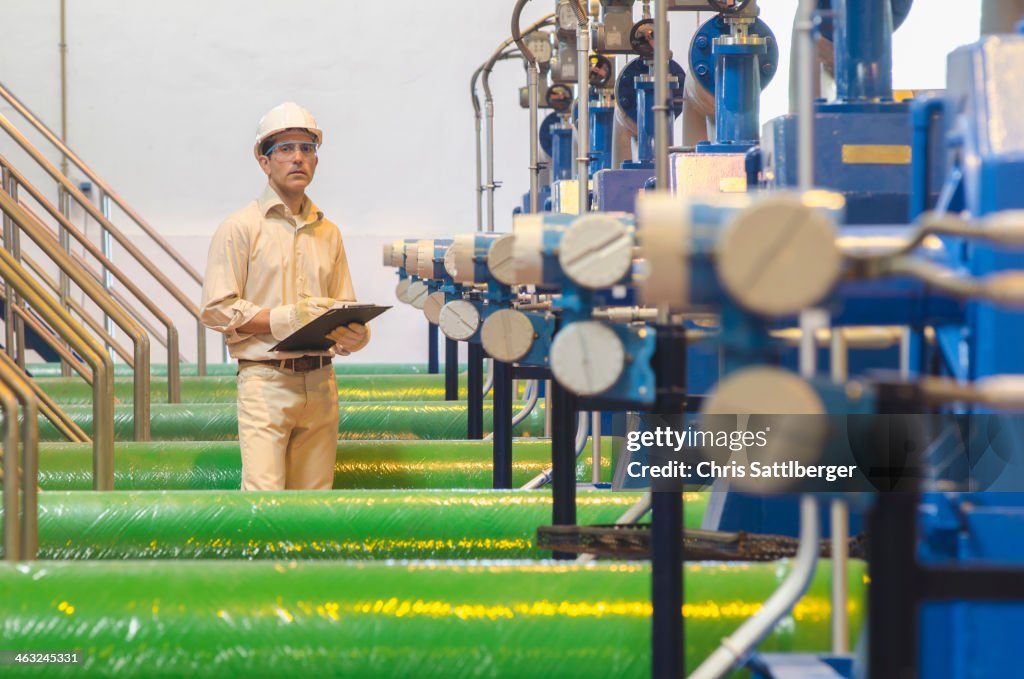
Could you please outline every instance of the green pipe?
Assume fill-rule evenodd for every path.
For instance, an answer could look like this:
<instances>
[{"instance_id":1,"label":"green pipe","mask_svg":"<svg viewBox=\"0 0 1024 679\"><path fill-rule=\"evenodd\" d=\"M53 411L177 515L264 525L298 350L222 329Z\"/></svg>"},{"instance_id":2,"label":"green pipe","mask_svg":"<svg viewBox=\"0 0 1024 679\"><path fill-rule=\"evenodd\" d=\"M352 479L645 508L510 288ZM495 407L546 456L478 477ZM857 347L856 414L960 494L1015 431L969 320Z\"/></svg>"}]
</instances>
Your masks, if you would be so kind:
<instances>
[{"instance_id":1,"label":"green pipe","mask_svg":"<svg viewBox=\"0 0 1024 679\"><path fill-rule=\"evenodd\" d=\"M339 437L347 439L450 439L466 437L466 403L435 401L415 402L390 402L340 403ZM212 441L237 439L237 412L235 403L216 403L212 404L154 404L151 408L151 440L193 440ZM514 430L517 436L539 436L543 433L544 415L543 404L539 404ZM130 406L120 406L115 409L115 438L119 441L131 440L133 433L133 414ZM92 433L92 408L88 406L67 406L64 412L88 434ZM40 418L40 441L59 441L64 437L46 418ZM490 429L492 405L487 401L484 405L484 428Z\"/></svg>"},{"instance_id":2,"label":"green pipe","mask_svg":"<svg viewBox=\"0 0 1024 679\"><path fill-rule=\"evenodd\" d=\"M336 374L380 374L384 375L413 374L428 374L427 363L361 363L337 360L334 364ZM60 363L31 363L26 366L33 378L48 378L61 377ZM237 363L212 363L207 366L207 374L211 376L234 376L237 370ZM180 368L181 376L194 376L198 375L195 363L183 363ZM121 363L116 363L115 368L115 376L130 376L133 372L131 366ZM151 364L150 371L153 376L167 376L167 364ZM465 372L466 364L459 364L459 372Z\"/></svg>"},{"instance_id":3,"label":"green pipe","mask_svg":"<svg viewBox=\"0 0 1024 679\"><path fill-rule=\"evenodd\" d=\"M36 562L0 565L0 617L5 649L81 652L81 665L4 666L5 677L167 677L288 676L406 678L557 677L650 677L650 568L644 564L565 565L552 562L475 564L434 562L380 563L109 562ZM748 565L697 564L688 567L685 578L686 666L692 669L761 605L789 570L779 563ZM830 565L824 561L805 596L759 647L763 651L828 651ZM850 562L850 631L860 630L864 619L864 566Z\"/></svg>"},{"instance_id":4,"label":"green pipe","mask_svg":"<svg viewBox=\"0 0 1024 679\"><path fill-rule=\"evenodd\" d=\"M386 441L338 441L334 489L371 489L490 488L492 483L492 446L490 441L435 441L390 440ZM241 464L239 443L235 442L127 442L117 444L115 452L115 489L120 490L228 490L241 488ZM40 486L45 490L87 490L91 488L91 449L88 444L64 443L40 444ZM514 441L513 456L513 487L523 485L550 465L550 441L545 439ZM612 438L602 438L603 480L610 481L617 441ZM578 458L577 479L581 482L590 482L590 456L589 448Z\"/></svg>"},{"instance_id":5,"label":"green pipe","mask_svg":"<svg viewBox=\"0 0 1024 679\"><path fill-rule=\"evenodd\" d=\"M445 396L444 377L436 375L346 375L338 377L338 397L340 401L421 401L444 400ZM235 403L237 392L236 376L182 377L181 382L181 403ZM37 381L41 388L59 404L84 405L92 402L91 387L79 378L53 378ZM131 379L120 377L115 382L115 395L120 403L131 403L133 396ZM150 385L152 403L167 403L167 385L165 379L154 379ZM464 401L467 395L465 376L460 376L458 397Z\"/></svg>"},{"instance_id":6,"label":"green pipe","mask_svg":"<svg viewBox=\"0 0 1024 679\"><path fill-rule=\"evenodd\" d=\"M552 502L550 491L492 491L436 490L428 491L334 491L274 493L212 493L204 491L43 492L39 506L39 559L76 559L286 559L309 560L336 559L533 559L549 557L551 552L535 547L537 527L551 524ZM585 524L612 524L643 494L582 490L577 497L578 522ZM701 494L695 494L688 509L688 515L696 514Z\"/></svg>"}]
</instances>

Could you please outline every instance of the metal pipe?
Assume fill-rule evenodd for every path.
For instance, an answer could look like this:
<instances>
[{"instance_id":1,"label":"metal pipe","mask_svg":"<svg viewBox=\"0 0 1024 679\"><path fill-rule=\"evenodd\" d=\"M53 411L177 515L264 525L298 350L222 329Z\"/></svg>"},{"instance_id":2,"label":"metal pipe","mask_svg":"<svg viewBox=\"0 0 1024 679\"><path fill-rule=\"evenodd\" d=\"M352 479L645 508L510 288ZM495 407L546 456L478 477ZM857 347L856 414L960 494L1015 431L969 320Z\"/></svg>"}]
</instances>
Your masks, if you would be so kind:
<instances>
[{"instance_id":1,"label":"metal pipe","mask_svg":"<svg viewBox=\"0 0 1024 679\"><path fill-rule=\"evenodd\" d=\"M487 232L494 232L494 191L497 187L494 180L494 137L493 122L494 110L493 97L489 83L489 78L494 65L504 51L515 41L509 36L492 55L485 64L482 71L482 81L485 94L485 133L487 152L487 182L486 186L487 196ZM548 25L554 17L554 13L549 13L523 31L522 35L528 35Z\"/></svg>"},{"instance_id":2,"label":"metal pipe","mask_svg":"<svg viewBox=\"0 0 1024 679\"><path fill-rule=\"evenodd\" d=\"M92 407L93 427L93 487L97 490L113 490L114 449L113 363L102 347L51 297L42 288L5 250L0 249L0 276L21 295L64 341L70 344L92 369L94 395ZM0 200L6 195L0 192ZM17 221L18 216L14 213L13 218Z\"/></svg>"},{"instance_id":3,"label":"metal pipe","mask_svg":"<svg viewBox=\"0 0 1024 679\"><path fill-rule=\"evenodd\" d=\"M67 139L67 81L66 58L67 53L66 32L66 0L60 0L59 12L60 16L60 39L59 44L60 68L61 125L61 141L66 143ZM68 175L69 168L67 156L62 153L61 166L61 171L64 176Z\"/></svg>"},{"instance_id":4,"label":"metal pipe","mask_svg":"<svg viewBox=\"0 0 1024 679\"><path fill-rule=\"evenodd\" d=\"M14 333L15 319L14 307L16 303L13 289L9 286L5 286L4 294L5 308L4 318L5 344L5 351L8 355L15 356L19 350L15 343L15 337ZM13 241L15 229L8 215L3 215L3 229L4 247L10 252L14 253ZM0 170L0 184L3 190L8 190L10 185L10 172L8 167L4 166Z\"/></svg>"},{"instance_id":5,"label":"metal pipe","mask_svg":"<svg viewBox=\"0 0 1024 679\"><path fill-rule=\"evenodd\" d=\"M122 309L107 295L100 284L90 275L78 266L66 251L49 241L49 237L26 211L8 193L0 191L0 209L12 218L16 225L30 237L51 259L104 313L109 315L131 339L134 347L133 364L135 372L134 434L137 441L149 439L150 400L149 385L150 344L148 334ZM110 379L112 391L113 376L111 371Z\"/></svg>"},{"instance_id":6,"label":"metal pipe","mask_svg":"<svg viewBox=\"0 0 1024 679\"><path fill-rule=\"evenodd\" d=\"M64 197L65 203L72 198L103 228L107 229L118 243L122 247L195 319L197 330L197 365L200 375L205 375L206 349L205 327L202 323L199 310L196 303L175 286L166 273L161 270L148 259L141 250L114 225L65 177L14 127L5 116L0 115L0 126L25 152L29 154L42 169L60 184ZM105 184L101 188L123 209L130 214L130 210L124 207ZM71 154L70 159L75 162L75 157ZM0 86L0 96L4 93Z\"/></svg>"},{"instance_id":7,"label":"metal pipe","mask_svg":"<svg viewBox=\"0 0 1024 679\"><path fill-rule=\"evenodd\" d=\"M482 115L480 102L476 92L476 84L488 61L478 67L472 75L470 84L471 100L474 110L476 161L476 203L477 231L483 231L483 195L485 188L482 182L482 152L481 131L482 127L481 120ZM501 53L497 60L503 60L518 57L517 53L513 51Z\"/></svg>"},{"instance_id":8,"label":"metal pipe","mask_svg":"<svg viewBox=\"0 0 1024 679\"><path fill-rule=\"evenodd\" d=\"M732 634L724 639L719 647L690 675L690 679L718 679L726 674L747 656L752 649L772 630L782 617L788 614L796 603L805 593L813 580L818 559L820 532L817 504L813 495L805 494L800 497L800 527L799 544L793 568L783 583L765 602L761 609L746 621Z\"/></svg>"},{"instance_id":9,"label":"metal pipe","mask_svg":"<svg viewBox=\"0 0 1024 679\"><path fill-rule=\"evenodd\" d=\"M590 49L589 14L575 0L571 3L577 11L578 21L576 34L577 46L577 146L578 150L577 165L578 193L578 215L586 214L590 208L589 181L590 159L590 126L589 103L590 89L589 83L590 67L589 53Z\"/></svg>"},{"instance_id":10,"label":"metal pipe","mask_svg":"<svg viewBox=\"0 0 1024 679\"><path fill-rule=\"evenodd\" d=\"M798 177L798 186L801 191L808 191L814 186L814 82L818 75L816 71L816 53L813 34L813 26L816 0L800 0L793 32L797 40L799 65L796 70L797 77Z\"/></svg>"},{"instance_id":11,"label":"metal pipe","mask_svg":"<svg viewBox=\"0 0 1024 679\"><path fill-rule=\"evenodd\" d=\"M592 444L592 482L597 485L601 480L601 468L600 464L601 454L601 445L600 441L601 433L601 413L595 410L592 414L591 436Z\"/></svg>"},{"instance_id":12,"label":"metal pipe","mask_svg":"<svg viewBox=\"0 0 1024 679\"><path fill-rule=\"evenodd\" d=\"M70 297L70 280L67 274L64 270L59 270L59 296L62 306L67 307ZM70 203L68 194L63 185L58 185L58 201L60 212L64 218L64 222L70 223ZM60 245L66 251L70 251L70 242L66 231L62 224L58 226L58 237ZM62 363L62 376L70 376L70 366L66 364ZM17 194L12 192L11 195L17 199Z\"/></svg>"},{"instance_id":13,"label":"metal pipe","mask_svg":"<svg viewBox=\"0 0 1024 679\"><path fill-rule=\"evenodd\" d=\"M172 403L180 402L180 366L181 360L178 331L172 320L158 304L154 302L130 276L125 273L111 261L108 254L109 250L101 250L51 203L39 189L29 182L25 176L16 169L12 167L4 156L0 155L0 167L6 168L9 173L14 187L24 188L61 227L62 232L74 238L86 252L97 260L103 268L105 280L109 274L114 277L164 326L166 335L168 391L168 401ZM27 206L21 205L28 215L34 218L39 226L52 236L52 232L40 218ZM72 252L73 259L83 267L86 263ZM122 297L115 292L112 296L124 307ZM143 319L136 319L139 323L145 326L147 331L152 332ZM12 197L17 198L17 193L11 193Z\"/></svg>"},{"instance_id":14,"label":"metal pipe","mask_svg":"<svg viewBox=\"0 0 1024 679\"><path fill-rule=\"evenodd\" d=\"M655 121L655 176L656 188L660 191L668 191L668 160L670 108L668 104L668 90L669 34L667 12L667 0L655 0L655 72L654 93L655 101L652 108Z\"/></svg>"},{"instance_id":15,"label":"metal pipe","mask_svg":"<svg viewBox=\"0 0 1024 679\"><path fill-rule=\"evenodd\" d=\"M527 62L528 78L529 136L530 203L530 214L537 214L539 210L540 172L539 153L539 122L538 118L539 100L539 67L536 57L528 47L523 39L520 29L520 17L522 9L529 0L518 0L513 11L511 25L513 39Z\"/></svg>"},{"instance_id":16,"label":"metal pipe","mask_svg":"<svg viewBox=\"0 0 1024 679\"><path fill-rule=\"evenodd\" d=\"M846 580L848 569L849 547L849 507L847 502L841 499L833 499L830 504L832 577L831 602L832 606L831 627L831 648L833 654L844 654L849 652L849 612L847 608L848 584ZM832 381L840 385L848 380L848 346L843 328L833 328L830 346L830 371Z\"/></svg>"},{"instance_id":17,"label":"metal pipe","mask_svg":"<svg viewBox=\"0 0 1024 679\"><path fill-rule=\"evenodd\" d=\"M839 499L833 499L830 504L832 577L831 600L832 609L831 624L831 648L833 654L845 654L849 652L849 612L847 607L848 587L847 579L849 560L849 507L846 501Z\"/></svg>"},{"instance_id":18,"label":"metal pipe","mask_svg":"<svg viewBox=\"0 0 1024 679\"><path fill-rule=\"evenodd\" d=\"M19 443L18 416L17 403L13 393L6 385L0 382L0 408L4 413L3 430L3 499L4 515L3 519L4 533L4 552L6 560L15 561L21 560L21 546L20 531L21 523L19 519L20 503L19 462L18 457Z\"/></svg>"}]
</instances>

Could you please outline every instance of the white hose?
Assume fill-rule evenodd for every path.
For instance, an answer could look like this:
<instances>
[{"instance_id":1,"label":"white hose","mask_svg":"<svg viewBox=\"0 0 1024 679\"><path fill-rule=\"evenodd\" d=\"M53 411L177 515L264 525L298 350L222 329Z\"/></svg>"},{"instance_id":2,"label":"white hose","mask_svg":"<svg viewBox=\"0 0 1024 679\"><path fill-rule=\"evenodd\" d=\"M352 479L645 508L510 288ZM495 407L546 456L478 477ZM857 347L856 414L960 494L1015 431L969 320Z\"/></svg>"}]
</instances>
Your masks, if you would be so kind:
<instances>
[{"instance_id":1,"label":"white hose","mask_svg":"<svg viewBox=\"0 0 1024 679\"><path fill-rule=\"evenodd\" d=\"M584 449L589 435L589 417L587 412L579 412L578 417L577 432L575 444L575 459L578 460ZM523 489L536 489L548 484L551 480L552 468L549 467L521 487Z\"/></svg>"},{"instance_id":2,"label":"white hose","mask_svg":"<svg viewBox=\"0 0 1024 679\"><path fill-rule=\"evenodd\" d=\"M817 504L813 495L803 494L800 501L800 541L792 570L782 584L765 603L763 607L730 636L723 639L719 647L690 675L690 679L717 679L725 675L744 661L752 650L793 607L808 589L815 571L819 552L820 529Z\"/></svg>"},{"instance_id":3,"label":"white hose","mask_svg":"<svg viewBox=\"0 0 1024 679\"><path fill-rule=\"evenodd\" d=\"M514 415L512 421L512 426L514 427L526 419L535 407L538 401L539 395L539 390L536 379L527 382L524 394L526 402L519 412ZM493 431L483 438L486 440L493 440Z\"/></svg>"}]
</instances>

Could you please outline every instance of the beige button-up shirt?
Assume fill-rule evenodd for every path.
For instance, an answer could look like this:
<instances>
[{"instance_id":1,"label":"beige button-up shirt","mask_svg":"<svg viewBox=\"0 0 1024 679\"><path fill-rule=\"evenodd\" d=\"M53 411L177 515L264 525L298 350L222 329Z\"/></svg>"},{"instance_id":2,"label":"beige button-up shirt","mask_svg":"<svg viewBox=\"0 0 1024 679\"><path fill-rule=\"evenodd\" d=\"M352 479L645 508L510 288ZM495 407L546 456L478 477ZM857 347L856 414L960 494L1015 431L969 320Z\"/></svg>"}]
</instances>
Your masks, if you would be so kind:
<instances>
[{"instance_id":1,"label":"beige button-up shirt","mask_svg":"<svg viewBox=\"0 0 1024 679\"><path fill-rule=\"evenodd\" d=\"M323 214L307 196L303 203L301 214L293 214L269 184L260 197L226 219L215 232L210 246L202 296L201 317L205 326L226 335L230 354L235 359L261 360L289 358L310 353L275 352L270 349L278 342L269 334L249 334L237 332L237 328L252 319L261 309L296 303L303 297L327 297L344 301L356 301L341 234L336 224L324 218Z\"/></svg>"}]
</instances>

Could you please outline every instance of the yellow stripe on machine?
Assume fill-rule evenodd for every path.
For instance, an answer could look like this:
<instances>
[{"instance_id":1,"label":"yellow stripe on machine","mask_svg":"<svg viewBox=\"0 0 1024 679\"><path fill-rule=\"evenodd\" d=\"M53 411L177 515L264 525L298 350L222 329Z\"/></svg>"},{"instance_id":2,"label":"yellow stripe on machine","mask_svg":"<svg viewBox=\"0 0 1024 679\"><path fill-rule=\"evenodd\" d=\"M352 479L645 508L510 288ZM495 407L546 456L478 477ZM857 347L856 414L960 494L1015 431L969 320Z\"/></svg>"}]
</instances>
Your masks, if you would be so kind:
<instances>
[{"instance_id":1,"label":"yellow stripe on machine","mask_svg":"<svg viewBox=\"0 0 1024 679\"><path fill-rule=\"evenodd\" d=\"M882 164L895 165L910 164L912 157L911 147L907 145L855 145L847 144L842 146L842 163L847 164Z\"/></svg>"}]
</instances>

